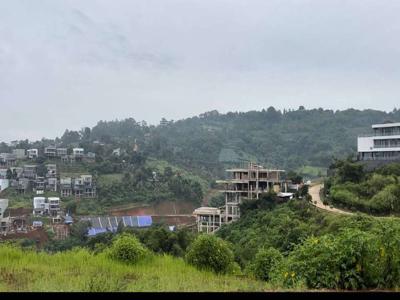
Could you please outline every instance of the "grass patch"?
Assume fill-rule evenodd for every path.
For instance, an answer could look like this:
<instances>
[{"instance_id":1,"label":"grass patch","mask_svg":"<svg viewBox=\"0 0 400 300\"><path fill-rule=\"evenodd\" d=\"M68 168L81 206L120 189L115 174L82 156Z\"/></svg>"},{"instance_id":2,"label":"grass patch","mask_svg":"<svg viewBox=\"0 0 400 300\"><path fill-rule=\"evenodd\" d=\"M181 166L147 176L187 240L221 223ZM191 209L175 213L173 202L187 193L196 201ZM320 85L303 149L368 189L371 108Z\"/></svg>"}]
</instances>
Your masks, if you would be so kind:
<instances>
[{"instance_id":1,"label":"grass patch","mask_svg":"<svg viewBox=\"0 0 400 300\"><path fill-rule=\"evenodd\" d=\"M110 291L146 292L157 291L264 291L272 288L267 283L245 278L241 278L225 275L216 275L210 272L200 271L186 264L182 259L164 255L160 256L154 255L134 265L127 265L111 259L104 254L95 255L83 249L76 249L51 255L43 252L25 251L6 245L1 245L0 252L0 291L4 292L13 291L89 291L93 292Z\"/></svg>"}]
</instances>

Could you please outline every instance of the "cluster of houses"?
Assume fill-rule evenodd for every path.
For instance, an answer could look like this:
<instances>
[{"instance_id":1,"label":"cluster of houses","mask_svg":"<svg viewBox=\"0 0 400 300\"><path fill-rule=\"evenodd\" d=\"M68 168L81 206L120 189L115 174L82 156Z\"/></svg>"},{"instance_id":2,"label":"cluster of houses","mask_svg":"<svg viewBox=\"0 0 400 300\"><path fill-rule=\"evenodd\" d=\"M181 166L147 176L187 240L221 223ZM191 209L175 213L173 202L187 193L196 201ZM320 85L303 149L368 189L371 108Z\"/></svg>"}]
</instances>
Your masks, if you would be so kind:
<instances>
[{"instance_id":1,"label":"cluster of houses","mask_svg":"<svg viewBox=\"0 0 400 300\"><path fill-rule=\"evenodd\" d=\"M39 155L51 159L55 159L59 160L63 163L72 163L80 161L94 162L96 155L92 152L85 153L84 148L73 148L71 154L68 154L68 148L59 148L55 146L49 146L44 148L43 153L39 153L39 149L13 149L11 153L0 153L0 167L12 167L16 165L17 160L27 160L25 159L33 160L39 157Z\"/></svg>"},{"instance_id":2,"label":"cluster of houses","mask_svg":"<svg viewBox=\"0 0 400 300\"><path fill-rule=\"evenodd\" d=\"M56 164L47 164L46 167L47 171L45 176L38 176L38 165L25 165L22 167L13 167L0 169L0 191L1 191L9 187L13 188L19 193L26 194L24 193L33 191L37 194L42 194L47 191L54 192L59 192L62 197L68 197L73 196L77 198L92 198L96 197L96 185L93 179L92 175L82 175L75 177L59 178ZM9 177L11 171L11 180Z\"/></svg>"}]
</instances>

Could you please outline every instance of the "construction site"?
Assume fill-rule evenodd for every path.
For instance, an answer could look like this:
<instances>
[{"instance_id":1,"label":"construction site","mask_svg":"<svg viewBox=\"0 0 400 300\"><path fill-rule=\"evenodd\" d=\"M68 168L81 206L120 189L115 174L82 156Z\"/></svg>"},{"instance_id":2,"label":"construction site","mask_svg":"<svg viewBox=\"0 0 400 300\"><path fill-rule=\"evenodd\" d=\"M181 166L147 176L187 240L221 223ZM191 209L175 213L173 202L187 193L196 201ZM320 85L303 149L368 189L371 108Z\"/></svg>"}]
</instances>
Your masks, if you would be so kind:
<instances>
[{"instance_id":1,"label":"construction site","mask_svg":"<svg viewBox=\"0 0 400 300\"><path fill-rule=\"evenodd\" d=\"M224 224L234 222L240 218L240 210L239 205L246 199L258 199L262 193L266 193L273 190L278 196L283 198L290 197L292 193L287 193L289 181L284 178L285 170L273 169L267 169L262 166L255 163L250 162L240 168L230 169L226 170L228 177L226 180L218 180L217 183L220 188L220 192L225 195L225 205L220 207L201 207L194 210L193 214L196 218L197 231L200 232L212 233L218 230Z\"/></svg>"}]
</instances>

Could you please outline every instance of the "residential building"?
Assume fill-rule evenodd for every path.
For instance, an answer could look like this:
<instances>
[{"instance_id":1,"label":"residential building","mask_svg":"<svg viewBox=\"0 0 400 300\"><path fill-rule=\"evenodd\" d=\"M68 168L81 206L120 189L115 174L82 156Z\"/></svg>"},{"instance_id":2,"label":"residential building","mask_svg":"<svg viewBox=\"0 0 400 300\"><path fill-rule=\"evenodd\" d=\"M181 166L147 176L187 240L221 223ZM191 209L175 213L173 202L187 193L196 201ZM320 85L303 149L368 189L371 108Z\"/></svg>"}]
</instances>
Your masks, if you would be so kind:
<instances>
[{"instance_id":1,"label":"residential building","mask_svg":"<svg viewBox=\"0 0 400 300\"><path fill-rule=\"evenodd\" d=\"M37 173L37 166L35 165L24 165L23 168L23 176L24 178L33 179L33 180L36 179Z\"/></svg>"},{"instance_id":2,"label":"residential building","mask_svg":"<svg viewBox=\"0 0 400 300\"><path fill-rule=\"evenodd\" d=\"M50 197L48 198L49 208L49 214L54 217L54 216L58 216L61 210L60 205L60 198L56 197Z\"/></svg>"},{"instance_id":3,"label":"residential building","mask_svg":"<svg viewBox=\"0 0 400 300\"><path fill-rule=\"evenodd\" d=\"M289 182L285 180L284 174L284 170L267 169L259 165L252 163L248 163L246 167L226 170L229 175L227 180L220 180L216 182L223 188L220 190L225 196L225 205L217 208L209 207L201 207L195 210L193 214L195 215L199 232L205 232L210 233L215 231L223 224L233 222L240 218L240 211L239 206L244 199L258 199L262 193L273 191L277 193L282 191L287 192L287 185Z\"/></svg>"},{"instance_id":4,"label":"residential building","mask_svg":"<svg viewBox=\"0 0 400 300\"><path fill-rule=\"evenodd\" d=\"M46 165L47 171L46 177L48 178L55 177L57 176L57 169L56 164L48 164Z\"/></svg>"},{"instance_id":5,"label":"residential building","mask_svg":"<svg viewBox=\"0 0 400 300\"><path fill-rule=\"evenodd\" d=\"M400 122L395 123L391 123L377 124L372 125L373 133L365 135L360 135L358 138L358 159L362 161L376 160L391 161L396 160L400 160Z\"/></svg>"},{"instance_id":6,"label":"residential building","mask_svg":"<svg viewBox=\"0 0 400 300\"><path fill-rule=\"evenodd\" d=\"M5 167L11 167L15 165L16 163L16 156L14 154L8 153L0 153L0 166Z\"/></svg>"},{"instance_id":7,"label":"residential building","mask_svg":"<svg viewBox=\"0 0 400 300\"><path fill-rule=\"evenodd\" d=\"M30 187L30 180L27 178L19 178L16 180L12 180L10 184L11 187L15 188L16 191L21 194L25 194L28 190Z\"/></svg>"},{"instance_id":8,"label":"residential building","mask_svg":"<svg viewBox=\"0 0 400 300\"><path fill-rule=\"evenodd\" d=\"M29 159L34 159L38 157L38 149L28 149L27 151L27 155Z\"/></svg>"},{"instance_id":9,"label":"residential building","mask_svg":"<svg viewBox=\"0 0 400 300\"><path fill-rule=\"evenodd\" d=\"M0 199L0 233L4 234L3 233L7 232L9 225L9 217L6 217L5 212L8 207L8 199Z\"/></svg>"},{"instance_id":10,"label":"residential building","mask_svg":"<svg viewBox=\"0 0 400 300\"><path fill-rule=\"evenodd\" d=\"M49 213L49 203L46 203L46 198L44 197L34 197L33 200L33 215L45 215Z\"/></svg>"},{"instance_id":11,"label":"residential building","mask_svg":"<svg viewBox=\"0 0 400 300\"><path fill-rule=\"evenodd\" d=\"M67 152L67 148L57 148L56 151L57 153L57 157L62 157L67 155L68 154Z\"/></svg>"},{"instance_id":12,"label":"residential building","mask_svg":"<svg viewBox=\"0 0 400 300\"><path fill-rule=\"evenodd\" d=\"M84 149L82 148L73 148L73 156L76 158L82 158L84 155Z\"/></svg>"},{"instance_id":13,"label":"residential building","mask_svg":"<svg viewBox=\"0 0 400 300\"><path fill-rule=\"evenodd\" d=\"M54 146L47 146L49 147L45 147L44 151L44 155L49 158L53 158L57 157L57 148Z\"/></svg>"},{"instance_id":14,"label":"residential building","mask_svg":"<svg viewBox=\"0 0 400 300\"><path fill-rule=\"evenodd\" d=\"M60 192L62 197L68 197L72 195L72 179L70 178L61 178L60 181Z\"/></svg>"},{"instance_id":15,"label":"residential building","mask_svg":"<svg viewBox=\"0 0 400 300\"><path fill-rule=\"evenodd\" d=\"M57 190L58 184L58 179L54 177L50 177L52 178L47 178L46 186L46 190L48 191L52 191L57 192L58 188Z\"/></svg>"},{"instance_id":16,"label":"residential building","mask_svg":"<svg viewBox=\"0 0 400 300\"><path fill-rule=\"evenodd\" d=\"M13 153L14 156L15 154L16 159L21 160L26 158L26 153L25 149L13 149L12 153Z\"/></svg>"},{"instance_id":17,"label":"residential building","mask_svg":"<svg viewBox=\"0 0 400 300\"><path fill-rule=\"evenodd\" d=\"M4 213L6 209L7 209L9 200L7 199L0 199L0 218L1 220L4 216L5 218Z\"/></svg>"},{"instance_id":18,"label":"residential building","mask_svg":"<svg viewBox=\"0 0 400 300\"><path fill-rule=\"evenodd\" d=\"M36 192L41 191L43 193L45 189L46 185L45 178L43 177L37 177L35 181L34 182L34 191Z\"/></svg>"},{"instance_id":19,"label":"residential building","mask_svg":"<svg viewBox=\"0 0 400 300\"><path fill-rule=\"evenodd\" d=\"M9 180L7 179L0 179L0 192L4 190L9 187Z\"/></svg>"},{"instance_id":20,"label":"residential building","mask_svg":"<svg viewBox=\"0 0 400 300\"><path fill-rule=\"evenodd\" d=\"M0 171L0 179L7 179L7 170L9 169L5 168L1 168Z\"/></svg>"}]
</instances>

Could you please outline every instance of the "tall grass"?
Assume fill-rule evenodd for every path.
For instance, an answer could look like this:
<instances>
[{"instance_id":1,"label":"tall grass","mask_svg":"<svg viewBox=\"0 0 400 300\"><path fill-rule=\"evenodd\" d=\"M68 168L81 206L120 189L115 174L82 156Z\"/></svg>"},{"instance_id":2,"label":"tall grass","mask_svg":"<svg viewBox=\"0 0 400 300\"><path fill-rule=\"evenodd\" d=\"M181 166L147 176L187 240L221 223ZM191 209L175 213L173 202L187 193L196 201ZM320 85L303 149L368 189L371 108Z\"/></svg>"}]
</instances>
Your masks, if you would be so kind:
<instances>
[{"instance_id":1,"label":"tall grass","mask_svg":"<svg viewBox=\"0 0 400 300\"><path fill-rule=\"evenodd\" d=\"M0 291L90 291L94 292L109 291L130 291L134 292L165 291L262 291L272 289L266 283L246 278L239 278L227 275L216 275L212 273L198 270L188 265L181 259L165 255L161 256L155 255L149 257L135 265L127 265L113 260L103 253L95 255L84 249L76 249L51 255L43 252L24 250L8 245L0 245Z\"/></svg>"}]
</instances>

